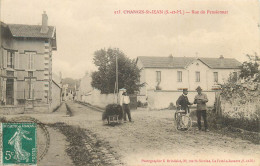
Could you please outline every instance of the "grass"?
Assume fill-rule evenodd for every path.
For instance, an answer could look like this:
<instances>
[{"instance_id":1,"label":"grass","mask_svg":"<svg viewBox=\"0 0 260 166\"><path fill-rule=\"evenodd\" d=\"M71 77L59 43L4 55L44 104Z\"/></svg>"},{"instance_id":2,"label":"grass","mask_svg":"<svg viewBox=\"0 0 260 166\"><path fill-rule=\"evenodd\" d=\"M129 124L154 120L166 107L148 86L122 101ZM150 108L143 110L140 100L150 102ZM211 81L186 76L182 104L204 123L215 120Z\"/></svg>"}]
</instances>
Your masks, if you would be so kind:
<instances>
[{"instance_id":1,"label":"grass","mask_svg":"<svg viewBox=\"0 0 260 166\"><path fill-rule=\"evenodd\" d=\"M244 118L238 119L234 119L227 117L221 117L215 114L212 110L208 110L207 113L207 117L209 129L214 132L215 132L229 136L233 138L240 138L246 140L248 140L255 144L260 144L260 139L259 135L260 129L259 130L260 125L259 120L260 119L250 120ZM197 121L196 112L197 111L193 111L189 114L193 120Z\"/></svg>"}]
</instances>

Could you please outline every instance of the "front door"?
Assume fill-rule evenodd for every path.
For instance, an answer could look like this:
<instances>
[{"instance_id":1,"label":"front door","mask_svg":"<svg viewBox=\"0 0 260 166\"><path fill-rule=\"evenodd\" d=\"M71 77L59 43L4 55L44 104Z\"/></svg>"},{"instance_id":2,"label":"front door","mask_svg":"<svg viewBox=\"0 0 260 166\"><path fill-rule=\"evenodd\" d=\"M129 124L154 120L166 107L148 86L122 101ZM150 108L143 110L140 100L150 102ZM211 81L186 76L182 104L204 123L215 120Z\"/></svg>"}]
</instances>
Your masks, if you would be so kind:
<instances>
[{"instance_id":1,"label":"front door","mask_svg":"<svg viewBox=\"0 0 260 166\"><path fill-rule=\"evenodd\" d=\"M6 104L9 105L13 105L14 103L14 79L7 79L6 84Z\"/></svg>"}]
</instances>

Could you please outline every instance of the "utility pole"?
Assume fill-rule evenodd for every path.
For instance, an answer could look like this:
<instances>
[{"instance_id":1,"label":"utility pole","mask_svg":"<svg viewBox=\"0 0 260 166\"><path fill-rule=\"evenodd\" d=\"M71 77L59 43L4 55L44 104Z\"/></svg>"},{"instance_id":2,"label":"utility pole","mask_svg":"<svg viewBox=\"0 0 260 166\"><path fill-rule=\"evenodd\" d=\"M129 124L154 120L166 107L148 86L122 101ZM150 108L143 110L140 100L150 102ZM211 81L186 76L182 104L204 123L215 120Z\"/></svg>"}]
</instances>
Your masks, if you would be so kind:
<instances>
[{"instance_id":1,"label":"utility pole","mask_svg":"<svg viewBox=\"0 0 260 166\"><path fill-rule=\"evenodd\" d=\"M116 54L116 86L117 100L117 104L119 104L119 100L118 87L118 58Z\"/></svg>"}]
</instances>

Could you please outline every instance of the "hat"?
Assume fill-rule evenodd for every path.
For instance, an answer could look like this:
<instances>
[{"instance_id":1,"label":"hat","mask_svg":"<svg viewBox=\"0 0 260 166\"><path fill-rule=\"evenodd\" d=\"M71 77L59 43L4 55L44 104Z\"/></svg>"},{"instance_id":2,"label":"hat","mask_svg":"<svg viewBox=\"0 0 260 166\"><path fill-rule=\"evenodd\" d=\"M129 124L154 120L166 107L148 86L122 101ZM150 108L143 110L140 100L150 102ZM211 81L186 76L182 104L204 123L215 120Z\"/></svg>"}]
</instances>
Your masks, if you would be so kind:
<instances>
[{"instance_id":1,"label":"hat","mask_svg":"<svg viewBox=\"0 0 260 166\"><path fill-rule=\"evenodd\" d=\"M196 89L198 92L198 90L202 90L202 89L199 85Z\"/></svg>"},{"instance_id":2,"label":"hat","mask_svg":"<svg viewBox=\"0 0 260 166\"><path fill-rule=\"evenodd\" d=\"M189 89L185 88L184 87L183 92L188 91L188 90Z\"/></svg>"}]
</instances>

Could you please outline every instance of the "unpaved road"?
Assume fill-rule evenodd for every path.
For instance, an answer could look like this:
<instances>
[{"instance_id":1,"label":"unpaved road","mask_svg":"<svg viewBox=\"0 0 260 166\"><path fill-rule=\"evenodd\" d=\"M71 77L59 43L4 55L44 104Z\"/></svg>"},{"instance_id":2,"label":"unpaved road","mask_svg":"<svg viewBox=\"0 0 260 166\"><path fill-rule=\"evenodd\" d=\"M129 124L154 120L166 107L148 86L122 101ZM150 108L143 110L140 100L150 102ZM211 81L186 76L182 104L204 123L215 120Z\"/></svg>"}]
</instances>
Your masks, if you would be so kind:
<instances>
[{"instance_id":1,"label":"unpaved road","mask_svg":"<svg viewBox=\"0 0 260 166\"><path fill-rule=\"evenodd\" d=\"M94 111L80 104L69 102L68 104L73 112L73 116L71 117L66 116L66 107L63 105L56 113L43 115L30 115L45 123L63 122L72 126L78 126L84 129L88 129L86 134L91 134L96 140L101 141L101 146L105 146L113 156L117 158L125 165L199 165L235 165L251 165L255 166L259 165L260 151L260 146L253 144L248 141L237 138L232 138L211 132L196 131L193 127L189 132L175 131L173 118L174 112L169 110L159 111L136 110L132 112L133 123L126 123L113 127L104 125L101 119L101 112Z\"/></svg>"}]
</instances>

